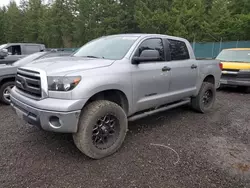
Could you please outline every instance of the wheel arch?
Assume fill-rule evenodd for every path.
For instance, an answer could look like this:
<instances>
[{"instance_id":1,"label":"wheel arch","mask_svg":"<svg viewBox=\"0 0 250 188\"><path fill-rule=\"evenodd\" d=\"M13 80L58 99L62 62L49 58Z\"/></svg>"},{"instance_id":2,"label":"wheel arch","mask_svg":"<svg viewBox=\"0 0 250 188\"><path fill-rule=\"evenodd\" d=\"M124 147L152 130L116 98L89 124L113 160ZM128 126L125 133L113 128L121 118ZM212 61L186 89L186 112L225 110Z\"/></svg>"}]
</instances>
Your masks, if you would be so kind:
<instances>
[{"instance_id":1,"label":"wheel arch","mask_svg":"<svg viewBox=\"0 0 250 188\"><path fill-rule=\"evenodd\" d=\"M215 77L214 76L210 74L211 75L207 75L204 79L203 82L207 82L213 84L215 84Z\"/></svg>"},{"instance_id":2,"label":"wheel arch","mask_svg":"<svg viewBox=\"0 0 250 188\"><path fill-rule=\"evenodd\" d=\"M1 86L5 83L9 81L15 81L15 75L10 75L6 76L0 77L0 86Z\"/></svg>"},{"instance_id":3,"label":"wheel arch","mask_svg":"<svg viewBox=\"0 0 250 188\"><path fill-rule=\"evenodd\" d=\"M129 111L129 102L128 98L124 92L120 90L116 89L108 89L106 90L100 91L92 95L85 104L83 108L85 107L92 102L98 100L107 100L113 102L117 104L121 107L122 107L126 114L128 115Z\"/></svg>"},{"instance_id":4,"label":"wheel arch","mask_svg":"<svg viewBox=\"0 0 250 188\"><path fill-rule=\"evenodd\" d=\"M199 93L203 83L206 82L216 85L214 84L216 83L215 76L211 74L207 74L207 75L201 78L198 82L197 89L195 95L193 97L197 96Z\"/></svg>"}]
</instances>

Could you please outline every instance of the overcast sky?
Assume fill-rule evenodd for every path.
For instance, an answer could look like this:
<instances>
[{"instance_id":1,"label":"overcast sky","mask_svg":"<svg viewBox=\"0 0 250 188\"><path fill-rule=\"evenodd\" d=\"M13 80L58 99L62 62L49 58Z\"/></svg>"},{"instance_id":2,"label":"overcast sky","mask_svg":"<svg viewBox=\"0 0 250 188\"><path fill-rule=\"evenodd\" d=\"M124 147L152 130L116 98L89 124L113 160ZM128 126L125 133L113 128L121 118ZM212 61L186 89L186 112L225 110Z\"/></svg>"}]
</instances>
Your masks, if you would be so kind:
<instances>
[{"instance_id":1,"label":"overcast sky","mask_svg":"<svg viewBox=\"0 0 250 188\"><path fill-rule=\"evenodd\" d=\"M7 5L9 4L10 0L0 0L0 6ZM16 1L19 6L19 4L20 0L13 0Z\"/></svg>"}]
</instances>

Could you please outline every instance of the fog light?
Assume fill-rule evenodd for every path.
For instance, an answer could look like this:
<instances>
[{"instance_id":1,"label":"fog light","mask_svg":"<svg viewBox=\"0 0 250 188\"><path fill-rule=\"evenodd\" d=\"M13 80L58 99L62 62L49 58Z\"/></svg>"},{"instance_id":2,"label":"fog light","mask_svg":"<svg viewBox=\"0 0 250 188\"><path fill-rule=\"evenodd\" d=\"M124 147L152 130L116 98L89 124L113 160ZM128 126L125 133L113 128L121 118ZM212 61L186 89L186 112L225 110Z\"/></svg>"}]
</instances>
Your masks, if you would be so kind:
<instances>
[{"instance_id":1,"label":"fog light","mask_svg":"<svg viewBox=\"0 0 250 188\"><path fill-rule=\"evenodd\" d=\"M60 128L61 126L60 119L59 118L55 116L51 116L49 119L49 121L50 125L54 128Z\"/></svg>"}]
</instances>

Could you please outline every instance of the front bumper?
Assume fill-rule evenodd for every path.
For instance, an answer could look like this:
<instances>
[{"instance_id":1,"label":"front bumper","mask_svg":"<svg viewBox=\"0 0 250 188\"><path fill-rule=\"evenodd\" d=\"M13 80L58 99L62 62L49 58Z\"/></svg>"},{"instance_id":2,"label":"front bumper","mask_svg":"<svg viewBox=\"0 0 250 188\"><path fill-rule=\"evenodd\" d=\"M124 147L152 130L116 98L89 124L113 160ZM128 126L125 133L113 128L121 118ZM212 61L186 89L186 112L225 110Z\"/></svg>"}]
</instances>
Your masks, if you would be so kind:
<instances>
[{"instance_id":1,"label":"front bumper","mask_svg":"<svg viewBox=\"0 0 250 188\"><path fill-rule=\"evenodd\" d=\"M15 88L11 90L11 105L18 116L20 118L26 122L32 125L38 126L44 130L48 131L64 133L76 133L78 129L78 123L81 111L81 108L77 109L72 109L72 106L76 107L77 106L83 106L85 100L80 100L76 102L82 103L77 105L75 100L68 100L50 99L52 98L41 100L39 102L40 106L43 106L42 103L45 103L47 107L46 109L39 108L39 107L28 104L34 102L33 99L23 98L27 100L20 100L23 96L18 93ZM51 106L47 106L48 100L49 100Z\"/></svg>"},{"instance_id":2,"label":"front bumper","mask_svg":"<svg viewBox=\"0 0 250 188\"><path fill-rule=\"evenodd\" d=\"M236 86L245 86L250 87L250 79L248 80L244 80L230 79L221 79L220 82L221 85L225 85Z\"/></svg>"}]
</instances>

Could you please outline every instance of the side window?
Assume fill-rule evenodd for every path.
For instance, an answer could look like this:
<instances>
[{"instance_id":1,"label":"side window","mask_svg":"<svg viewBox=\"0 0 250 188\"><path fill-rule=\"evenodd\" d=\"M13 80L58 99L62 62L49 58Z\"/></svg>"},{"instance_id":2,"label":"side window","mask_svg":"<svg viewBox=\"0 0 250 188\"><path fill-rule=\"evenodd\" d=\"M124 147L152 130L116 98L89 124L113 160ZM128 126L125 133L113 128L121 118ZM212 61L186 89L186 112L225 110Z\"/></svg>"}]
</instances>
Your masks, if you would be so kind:
<instances>
[{"instance_id":1,"label":"side window","mask_svg":"<svg viewBox=\"0 0 250 188\"><path fill-rule=\"evenodd\" d=\"M12 55L21 55L21 46L19 45L14 45L10 46L7 48L8 52Z\"/></svg>"},{"instance_id":2,"label":"side window","mask_svg":"<svg viewBox=\"0 0 250 188\"><path fill-rule=\"evenodd\" d=\"M185 43L185 42L169 39L168 40L170 44L170 50L171 56L171 60L181 60L190 59L189 52Z\"/></svg>"},{"instance_id":3,"label":"side window","mask_svg":"<svg viewBox=\"0 0 250 188\"><path fill-rule=\"evenodd\" d=\"M164 57L164 50L163 43L162 39L156 38L152 39L148 39L142 42L138 49L136 53L137 56L140 56L143 51L146 50L158 50L161 57L162 60L166 59Z\"/></svg>"},{"instance_id":4,"label":"side window","mask_svg":"<svg viewBox=\"0 0 250 188\"><path fill-rule=\"evenodd\" d=\"M40 52L41 48L40 50L40 46L36 45L25 45L24 47L26 55L27 54L32 54L38 52Z\"/></svg>"}]
</instances>

